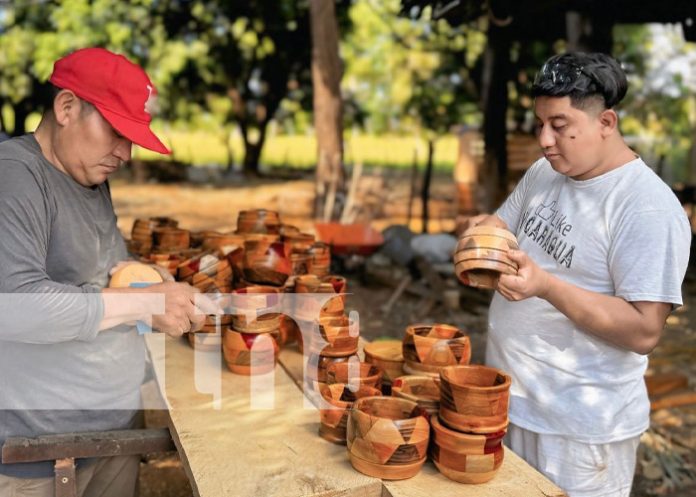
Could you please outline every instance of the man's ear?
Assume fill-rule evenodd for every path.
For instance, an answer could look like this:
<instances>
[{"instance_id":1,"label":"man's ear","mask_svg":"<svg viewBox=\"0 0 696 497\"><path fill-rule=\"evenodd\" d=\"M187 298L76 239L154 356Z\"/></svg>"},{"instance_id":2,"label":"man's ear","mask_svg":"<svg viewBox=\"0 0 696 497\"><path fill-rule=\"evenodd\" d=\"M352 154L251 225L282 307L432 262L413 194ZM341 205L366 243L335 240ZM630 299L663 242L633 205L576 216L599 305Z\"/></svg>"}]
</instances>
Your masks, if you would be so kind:
<instances>
[{"instance_id":1,"label":"man's ear","mask_svg":"<svg viewBox=\"0 0 696 497\"><path fill-rule=\"evenodd\" d=\"M601 127L601 133L603 137L607 137L614 133L618 126L618 116L613 109L605 109L600 113L599 118L600 123Z\"/></svg>"},{"instance_id":2,"label":"man's ear","mask_svg":"<svg viewBox=\"0 0 696 497\"><path fill-rule=\"evenodd\" d=\"M63 126L67 125L70 121L75 119L79 115L81 104L78 97L71 91L62 89L54 98L53 107L54 115L57 123Z\"/></svg>"}]
</instances>

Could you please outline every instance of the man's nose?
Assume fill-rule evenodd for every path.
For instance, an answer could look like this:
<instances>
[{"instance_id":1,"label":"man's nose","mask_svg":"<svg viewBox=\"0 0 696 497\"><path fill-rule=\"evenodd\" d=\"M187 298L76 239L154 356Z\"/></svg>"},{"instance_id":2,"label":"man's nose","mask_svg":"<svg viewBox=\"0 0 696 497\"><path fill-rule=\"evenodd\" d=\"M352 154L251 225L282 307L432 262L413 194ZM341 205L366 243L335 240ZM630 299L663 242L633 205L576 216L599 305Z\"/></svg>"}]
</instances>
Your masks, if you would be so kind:
<instances>
[{"instance_id":1,"label":"man's nose","mask_svg":"<svg viewBox=\"0 0 696 497\"><path fill-rule=\"evenodd\" d=\"M540 146L544 149L551 147L555 144L555 138L552 131L551 127L548 125L540 127L542 128L539 131L538 139Z\"/></svg>"},{"instance_id":2,"label":"man's nose","mask_svg":"<svg viewBox=\"0 0 696 497\"><path fill-rule=\"evenodd\" d=\"M120 160L124 162L130 160L131 156L132 146L132 142L125 138L120 138L118 143L113 152L113 155L117 157Z\"/></svg>"}]
</instances>

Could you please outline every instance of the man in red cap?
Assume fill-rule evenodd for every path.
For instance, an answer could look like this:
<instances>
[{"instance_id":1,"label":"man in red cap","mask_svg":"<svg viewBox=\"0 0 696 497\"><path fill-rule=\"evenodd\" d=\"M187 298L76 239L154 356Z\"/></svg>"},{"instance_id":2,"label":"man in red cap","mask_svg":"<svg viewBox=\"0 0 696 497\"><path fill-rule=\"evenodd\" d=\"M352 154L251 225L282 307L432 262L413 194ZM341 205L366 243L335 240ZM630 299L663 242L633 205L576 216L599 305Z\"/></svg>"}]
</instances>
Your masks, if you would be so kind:
<instances>
[{"instance_id":1,"label":"man in red cap","mask_svg":"<svg viewBox=\"0 0 696 497\"><path fill-rule=\"evenodd\" d=\"M106 287L111 269L129 257L117 224L106 179L131 157L132 143L166 155L169 151L149 128L155 88L144 71L124 57L99 48L81 49L57 61L49 81L57 88L52 106L45 112L36 132L0 144L0 316L0 382L0 446L8 437L132 428L140 405L140 388L145 376L146 353L143 339L129 323L152 316L152 327L175 337L201 327L205 316L195 309L202 305L193 286L169 281L146 288L119 289L126 299ZM134 494L140 457L123 456L78 461L77 486L79 496L126 497ZM52 496L54 491L53 464L49 463L0 464L0 495ZM156 315L148 295L164 295L164 314Z\"/></svg>"}]
</instances>

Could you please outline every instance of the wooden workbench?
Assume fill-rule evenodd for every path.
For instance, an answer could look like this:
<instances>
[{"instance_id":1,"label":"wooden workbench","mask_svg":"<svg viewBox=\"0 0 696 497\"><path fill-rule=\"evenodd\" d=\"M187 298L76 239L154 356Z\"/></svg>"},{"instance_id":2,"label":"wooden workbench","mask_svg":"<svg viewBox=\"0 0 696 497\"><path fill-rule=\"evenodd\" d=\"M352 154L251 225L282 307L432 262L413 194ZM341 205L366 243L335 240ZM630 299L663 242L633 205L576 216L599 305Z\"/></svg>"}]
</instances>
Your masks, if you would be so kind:
<instances>
[{"instance_id":1,"label":"wooden workbench","mask_svg":"<svg viewBox=\"0 0 696 497\"><path fill-rule=\"evenodd\" d=\"M463 485L444 478L429 461L416 477L406 480L390 482L366 476L352 469L344 446L331 444L318 436L319 414L304 398L298 386L302 372L302 356L293 348L284 350L274 374L265 376L264 381L275 381L268 391L273 395L253 396L255 407L250 404L251 378L232 374L226 370L219 354L195 352L185 342L155 334L146 336L158 382L168 405L171 421L171 432L196 496L203 497L237 496L242 497L356 496L363 497L430 497L434 495L534 497L564 496L562 491L509 450L505 452L504 462L494 480L481 485ZM218 391L217 395L199 391Z\"/></svg>"}]
</instances>

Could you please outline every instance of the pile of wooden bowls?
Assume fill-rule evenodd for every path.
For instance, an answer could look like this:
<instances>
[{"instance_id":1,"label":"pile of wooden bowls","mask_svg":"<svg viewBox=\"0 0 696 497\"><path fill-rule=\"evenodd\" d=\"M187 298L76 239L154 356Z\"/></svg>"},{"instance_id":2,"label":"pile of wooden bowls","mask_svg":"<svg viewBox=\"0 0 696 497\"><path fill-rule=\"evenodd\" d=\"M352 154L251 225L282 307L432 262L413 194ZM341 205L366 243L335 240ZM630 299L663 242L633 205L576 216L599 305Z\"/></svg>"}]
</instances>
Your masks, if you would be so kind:
<instances>
[{"instance_id":1,"label":"pile of wooden bowls","mask_svg":"<svg viewBox=\"0 0 696 497\"><path fill-rule=\"evenodd\" d=\"M349 416L349 412L353 404L356 400L364 397L377 396L381 395L380 391L374 387L366 386L362 386L356 390L351 389L348 384L340 383L320 385L320 393L323 401L320 407L320 420L319 435L323 438L333 443L342 444L346 444L346 437L347 421Z\"/></svg>"},{"instance_id":2,"label":"pile of wooden bowls","mask_svg":"<svg viewBox=\"0 0 696 497\"><path fill-rule=\"evenodd\" d=\"M222 344L223 354L228 369L234 373L244 375L263 374L273 370L277 361L280 318L277 306L279 300L277 288L271 287L256 286L235 290L231 296L231 305L232 325L224 331Z\"/></svg>"},{"instance_id":3,"label":"pile of wooden bowls","mask_svg":"<svg viewBox=\"0 0 696 497\"><path fill-rule=\"evenodd\" d=\"M440 401L439 420L433 420L433 444L431 448L431 455L435 464L442 473L449 478L462 483L481 483L492 479L502 463L504 453L502 442L508 423L509 390L511 383L510 376L495 368L477 365L445 367L440 374Z\"/></svg>"},{"instance_id":4,"label":"pile of wooden bowls","mask_svg":"<svg viewBox=\"0 0 696 497\"><path fill-rule=\"evenodd\" d=\"M370 476L392 480L410 478L419 472L426 459L430 432L429 422L421 408L414 402L395 397L378 397L359 398L353 405L348 422L347 433L347 444L350 461L355 469Z\"/></svg>"},{"instance_id":5,"label":"pile of wooden bowls","mask_svg":"<svg viewBox=\"0 0 696 497\"><path fill-rule=\"evenodd\" d=\"M396 378L392 383L391 395L397 397L415 402L425 411L432 416L436 416L439 410L440 400L440 395L439 378L435 378L427 376L406 375Z\"/></svg>"},{"instance_id":6,"label":"pile of wooden bowls","mask_svg":"<svg viewBox=\"0 0 696 497\"><path fill-rule=\"evenodd\" d=\"M398 340L381 340L365 344L363 351L366 361L380 368L383 372L383 393L388 396L391 392L393 380L403 375L403 368L404 362L402 348L402 341Z\"/></svg>"},{"instance_id":7,"label":"pile of wooden bowls","mask_svg":"<svg viewBox=\"0 0 696 497\"><path fill-rule=\"evenodd\" d=\"M470 286L489 289L494 289L497 285L500 274L517 274L517 264L507 257L508 250L518 248L517 239L512 233L505 229L487 226L476 226L464 232L458 242L454 256L455 272L461 282Z\"/></svg>"},{"instance_id":8,"label":"pile of wooden bowls","mask_svg":"<svg viewBox=\"0 0 696 497\"><path fill-rule=\"evenodd\" d=\"M420 375L427 375L438 377L441 369L448 366L469 364L471 356L471 346L469 337L462 331L453 326L445 324L415 324L407 327L403 342L404 371L409 374Z\"/></svg>"},{"instance_id":9,"label":"pile of wooden bowls","mask_svg":"<svg viewBox=\"0 0 696 497\"><path fill-rule=\"evenodd\" d=\"M278 212L265 209L254 209L250 210L244 210L239 212L237 220L237 233L259 233L278 234L281 225Z\"/></svg>"}]
</instances>

